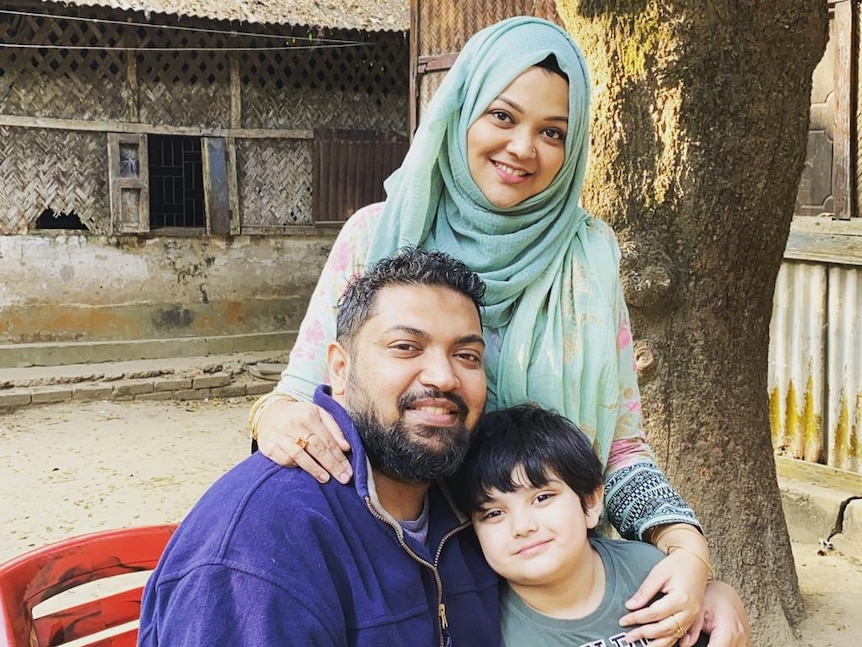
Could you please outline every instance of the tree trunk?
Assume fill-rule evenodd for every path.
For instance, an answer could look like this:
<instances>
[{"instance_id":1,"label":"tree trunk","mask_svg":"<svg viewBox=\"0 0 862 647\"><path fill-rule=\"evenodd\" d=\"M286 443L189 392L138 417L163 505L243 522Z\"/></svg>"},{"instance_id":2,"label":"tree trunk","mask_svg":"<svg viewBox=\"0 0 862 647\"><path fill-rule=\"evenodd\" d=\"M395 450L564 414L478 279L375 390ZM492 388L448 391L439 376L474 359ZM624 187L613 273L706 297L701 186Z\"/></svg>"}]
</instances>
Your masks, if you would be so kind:
<instances>
[{"instance_id":1,"label":"tree trunk","mask_svg":"<svg viewBox=\"0 0 862 647\"><path fill-rule=\"evenodd\" d=\"M623 280L633 320L647 434L660 462L704 522L719 576L734 585L748 606L757 645L794 644L793 629L803 610L777 484L768 418L767 383L768 334L774 284L782 258L805 152L812 73L824 50L828 28L827 2L820 0L556 0L560 16L585 52L595 85L591 162L583 201L592 213L613 224L624 252Z\"/></svg>"}]
</instances>

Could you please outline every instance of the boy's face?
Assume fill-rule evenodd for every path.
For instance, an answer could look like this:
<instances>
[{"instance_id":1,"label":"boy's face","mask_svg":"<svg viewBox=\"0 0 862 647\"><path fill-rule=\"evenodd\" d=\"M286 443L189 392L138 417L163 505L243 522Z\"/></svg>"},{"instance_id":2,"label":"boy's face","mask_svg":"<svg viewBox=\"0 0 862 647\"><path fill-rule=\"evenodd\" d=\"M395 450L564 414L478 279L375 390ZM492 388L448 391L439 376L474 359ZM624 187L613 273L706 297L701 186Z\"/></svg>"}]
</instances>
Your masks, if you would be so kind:
<instances>
[{"instance_id":1,"label":"boy's face","mask_svg":"<svg viewBox=\"0 0 862 647\"><path fill-rule=\"evenodd\" d=\"M513 481L520 486L513 492L507 493L494 489L490 491L491 499L472 515L475 530L488 563L497 573L513 584L523 586L550 586L571 576L572 571L592 554L587 538L587 530L596 526L600 516L602 501L602 487L586 498L588 512L584 512L580 498L570 487L553 473L549 473L548 484L536 489L528 480L522 468L518 468L512 473Z\"/></svg>"}]
</instances>

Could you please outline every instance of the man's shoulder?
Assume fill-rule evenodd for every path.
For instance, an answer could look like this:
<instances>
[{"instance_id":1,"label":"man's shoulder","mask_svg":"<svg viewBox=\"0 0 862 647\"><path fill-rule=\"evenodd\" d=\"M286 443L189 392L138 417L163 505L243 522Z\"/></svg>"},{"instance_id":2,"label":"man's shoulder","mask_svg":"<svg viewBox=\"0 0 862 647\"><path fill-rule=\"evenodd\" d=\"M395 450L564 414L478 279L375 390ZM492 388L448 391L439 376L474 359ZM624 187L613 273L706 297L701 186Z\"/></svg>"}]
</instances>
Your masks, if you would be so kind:
<instances>
[{"instance_id":1,"label":"man's shoulder","mask_svg":"<svg viewBox=\"0 0 862 647\"><path fill-rule=\"evenodd\" d=\"M229 562L251 564L270 560L272 551L281 551L286 540L320 546L318 539L326 536L346 522L340 510L360 505L361 501L352 486L345 486L333 481L322 485L302 470L280 467L262 455L256 453L240 463L220 478L202 497L182 522L171 547L175 562Z\"/></svg>"},{"instance_id":2,"label":"man's shoulder","mask_svg":"<svg viewBox=\"0 0 862 647\"><path fill-rule=\"evenodd\" d=\"M303 470L281 467L257 451L239 463L223 475L205 492L192 512L196 512L201 508L212 511L224 517L232 507L235 512L242 512L258 498L272 498L266 507L296 507L296 502L309 502L323 496L321 484Z\"/></svg>"}]
</instances>

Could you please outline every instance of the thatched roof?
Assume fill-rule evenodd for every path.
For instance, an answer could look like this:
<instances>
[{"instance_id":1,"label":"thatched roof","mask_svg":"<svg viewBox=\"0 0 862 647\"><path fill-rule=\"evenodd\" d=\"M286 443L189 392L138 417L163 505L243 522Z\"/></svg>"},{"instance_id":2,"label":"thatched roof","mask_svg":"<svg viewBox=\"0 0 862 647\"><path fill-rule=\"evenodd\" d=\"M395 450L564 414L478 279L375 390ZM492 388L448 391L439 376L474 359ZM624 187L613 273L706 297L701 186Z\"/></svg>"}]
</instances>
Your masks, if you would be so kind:
<instances>
[{"instance_id":1,"label":"thatched roof","mask_svg":"<svg viewBox=\"0 0 862 647\"><path fill-rule=\"evenodd\" d=\"M59 0L59 4L82 7L106 7L119 10L202 18L268 25L304 25L317 27L381 31L409 31L409 0Z\"/></svg>"}]
</instances>

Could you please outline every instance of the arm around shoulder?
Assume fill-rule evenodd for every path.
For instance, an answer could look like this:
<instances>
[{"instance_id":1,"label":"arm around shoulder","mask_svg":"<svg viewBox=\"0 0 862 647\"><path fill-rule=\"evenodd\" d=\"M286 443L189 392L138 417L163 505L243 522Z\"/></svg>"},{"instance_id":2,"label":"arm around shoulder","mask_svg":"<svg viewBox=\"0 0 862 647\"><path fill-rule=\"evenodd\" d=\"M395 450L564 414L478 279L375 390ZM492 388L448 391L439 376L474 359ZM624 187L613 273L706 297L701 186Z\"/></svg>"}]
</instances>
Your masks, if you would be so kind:
<instances>
[{"instance_id":1,"label":"arm around shoulder","mask_svg":"<svg viewBox=\"0 0 862 647\"><path fill-rule=\"evenodd\" d=\"M310 300L287 365L275 390L288 394L300 400L311 401L315 387L326 380L325 363L327 345L335 338L337 303L348 281L364 268L372 236L382 213L382 202L362 208L345 222L335 241L320 275Z\"/></svg>"}]
</instances>

